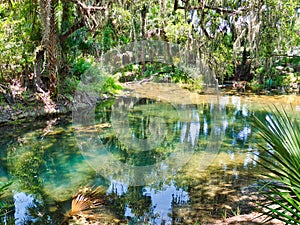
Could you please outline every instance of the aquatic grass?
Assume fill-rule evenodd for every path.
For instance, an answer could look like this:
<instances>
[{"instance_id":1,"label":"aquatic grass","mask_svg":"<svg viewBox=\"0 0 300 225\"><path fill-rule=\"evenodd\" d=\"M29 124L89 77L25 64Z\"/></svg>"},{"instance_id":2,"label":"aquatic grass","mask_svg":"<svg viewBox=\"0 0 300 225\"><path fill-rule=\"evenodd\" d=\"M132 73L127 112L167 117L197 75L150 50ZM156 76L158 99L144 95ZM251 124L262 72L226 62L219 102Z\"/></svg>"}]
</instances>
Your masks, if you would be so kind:
<instances>
[{"instance_id":1,"label":"aquatic grass","mask_svg":"<svg viewBox=\"0 0 300 225\"><path fill-rule=\"evenodd\" d=\"M253 121L254 125L260 132L260 136L268 143L269 147L260 145L261 149L268 154L263 154L259 155L261 162L258 162L268 171L265 175L268 179L260 182L261 184L260 193L264 198L259 205L262 210L263 214L269 216L266 222L272 219L277 219L287 224L300 224L300 125L293 113L293 112L289 115L285 109L275 107L270 110L270 112L263 120L253 115Z\"/></svg>"}]
</instances>

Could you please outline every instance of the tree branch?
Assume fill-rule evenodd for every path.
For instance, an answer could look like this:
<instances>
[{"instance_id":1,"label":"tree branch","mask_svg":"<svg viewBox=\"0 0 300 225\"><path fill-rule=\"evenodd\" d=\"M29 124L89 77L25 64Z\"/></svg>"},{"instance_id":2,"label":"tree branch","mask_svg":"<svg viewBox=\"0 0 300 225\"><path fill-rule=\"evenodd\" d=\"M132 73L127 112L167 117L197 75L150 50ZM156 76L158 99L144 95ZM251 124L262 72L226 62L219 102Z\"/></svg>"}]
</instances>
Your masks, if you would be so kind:
<instances>
[{"instance_id":1,"label":"tree branch","mask_svg":"<svg viewBox=\"0 0 300 225\"><path fill-rule=\"evenodd\" d=\"M195 10L197 10L201 9L199 10L207 9L214 10L218 12L233 14L241 14L243 12L249 11L249 9L244 7L240 8L235 10L235 9L224 8L220 7L215 7L208 5L204 5L204 7L202 6L190 6L184 7L178 6L177 9Z\"/></svg>"},{"instance_id":2,"label":"tree branch","mask_svg":"<svg viewBox=\"0 0 300 225\"><path fill-rule=\"evenodd\" d=\"M203 8L202 7L201 16L200 23L199 24L206 37L210 39L214 39L213 38L208 32L204 26L203 22L204 20L204 18L205 14L204 16L205 12Z\"/></svg>"},{"instance_id":3,"label":"tree branch","mask_svg":"<svg viewBox=\"0 0 300 225\"><path fill-rule=\"evenodd\" d=\"M84 3L78 0L69 0L72 2L76 4L79 8L87 26L90 28L88 29L94 30L98 25L98 24L95 18L90 14L93 13L94 13L98 11L106 11L109 7L111 3L110 1L105 5L107 6L88 6ZM92 22L92 25L89 24L89 20L93 21Z\"/></svg>"},{"instance_id":4,"label":"tree branch","mask_svg":"<svg viewBox=\"0 0 300 225\"><path fill-rule=\"evenodd\" d=\"M80 6L84 11L89 12L104 11L109 7L110 3L109 1L108 4L105 6L88 6L78 0L71 0L71 1L79 6Z\"/></svg>"}]
</instances>

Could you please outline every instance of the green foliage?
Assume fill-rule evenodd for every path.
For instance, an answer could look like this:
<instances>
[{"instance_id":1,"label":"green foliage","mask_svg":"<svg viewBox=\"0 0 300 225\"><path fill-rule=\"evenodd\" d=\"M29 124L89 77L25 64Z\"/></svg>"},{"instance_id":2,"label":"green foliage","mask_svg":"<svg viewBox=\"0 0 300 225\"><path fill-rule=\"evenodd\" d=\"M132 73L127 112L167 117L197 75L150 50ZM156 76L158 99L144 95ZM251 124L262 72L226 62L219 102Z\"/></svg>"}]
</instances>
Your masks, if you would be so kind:
<instances>
[{"instance_id":1,"label":"green foliage","mask_svg":"<svg viewBox=\"0 0 300 225\"><path fill-rule=\"evenodd\" d=\"M167 37L170 42L180 44L184 44L187 42L189 34L190 33L192 29L192 25L187 23L186 22L184 19L184 15L181 15L183 14L179 12L177 15L177 17L172 16L168 21L164 29L165 29ZM176 23L175 21L176 19Z\"/></svg>"},{"instance_id":2,"label":"green foliage","mask_svg":"<svg viewBox=\"0 0 300 225\"><path fill-rule=\"evenodd\" d=\"M268 173L265 175L271 180L262 182L263 186L261 193L265 198L265 200L260 206L265 209L264 214L282 221L286 224L299 224L300 220L300 139L300 124L298 118L291 116L289 116L285 110L275 108L271 113L267 115L266 119L260 119L254 115L253 119L254 125L258 128L261 133L261 137L268 143L270 147L260 146L267 154L260 155L261 163Z\"/></svg>"},{"instance_id":3,"label":"green foliage","mask_svg":"<svg viewBox=\"0 0 300 225\"><path fill-rule=\"evenodd\" d=\"M80 81L76 76L67 76L64 82L63 88L64 86L63 91L63 93L66 98L70 101L74 100L73 99L73 96L78 85Z\"/></svg>"},{"instance_id":4,"label":"green foliage","mask_svg":"<svg viewBox=\"0 0 300 225\"><path fill-rule=\"evenodd\" d=\"M115 78L108 74L103 70L102 70L95 64L90 67L82 76L79 84L77 88L77 90L84 92L89 92L95 94L99 97L101 97L105 94L107 95L111 95L115 94L120 90L122 89L122 86L118 84Z\"/></svg>"},{"instance_id":5,"label":"green foliage","mask_svg":"<svg viewBox=\"0 0 300 225\"><path fill-rule=\"evenodd\" d=\"M137 77L142 77L142 70L141 65L132 63L131 63L122 68L121 68L115 73L115 77L121 82L128 82L133 81L137 79L139 78ZM151 73L147 72L149 70L146 70L145 73L146 76L149 76L150 74ZM154 71L152 70L154 69L150 68L151 71Z\"/></svg>"},{"instance_id":6,"label":"green foliage","mask_svg":"<svg viewBox=\"0 0 300 225\"><path fill-rule=\"evenodd\" d=\"M33 13L29 7L35 8L35 5L30 1L26 1L22 2L15 2L13 9L9 9L9 4L5 3L0 4L0 53L0 80L7 80L14 76L23 72L25 68L32 68L34 57L34 51L36 42L40 37L38 27L38 23L34 22L33 24L34 17Z\"/></svg>"},{"instance_id":7,"label":"green foliage","mask_svg":"<svg viewBox=\"0 0 300 225\"><path fill-rule=\"evenodd\" d=\"M103 51L105 52L112 48L116 43L114 39L114 28L111 21L109 21L107 25L105 27L103 33Z\"/></svg>"},{"instance_id":8,"label":"green foliage","mask_svg":"<svg viewBox=\"0 0 300 225\"><path fill-rule=\"evenodd\" d=\"M14 209L14 206L12 202L4 199L4 197L3 199L5 193L8 189L12 182L9 182L5 183L0 183L0 224L14 224L13 219L13 218L11 215Z\"/></svg>"},{"instance_id":9,"label":"green foliage","mask_svg":"<svg viewBox=\"0 0 300 225\"><path fill-rule=\"evenodd\" d=\"M257 79L252 79L250 83L250 87L252 91L258 93L263 90L264 86L264 85L259 83Z\"/></svg>"},{"instance_id":10,"label":"green foliage","mask_svg":"<svg viewBox=\"0 0 300 225\"><path fill-rule=\"evenodd\" d=\"M62 83L60 83L60 85L62 90L62 94L70 101L74 100L73 99L73 96L77 87L80 82L81 76L92 66L94 59L93 57L86 58L81 56L82 57L78 57L72 65L72 69L70 71L70 75L65 78L62 85Z\"/></svg>"},{"instance_id":11,"label":"green foliage","mask_svg":"<svg viewBox=\"0 0 300 225\"><path fill-rule=\"evenodd\" d=\"M107 94L111 94L111 93L115 94L120 90L122 90L122 86L116 83L116 80L112 77L106 77L106 78L103 85L102 90L101 92Z\"/></svg>"},{"instance_id":12,"label":"green foliage","mask_svg":"<svg viewBox=\"0 0 300 225\"><path fill-rule=\"evenodd\" d=\"M50 6L53 11L53 15L46 10L42 1L22 0L24 1L5 1L0 4L0 81L9 82L14 78L27 77L35 72L33 63L39 63L39 71L43 71L43 76L48 76L47 66L48 48L45 48L49 33L54 36L56 44L54 49L57 53L56 61L52 62L61 78L58 82L75 80L91 66L86 59L91 57L100 58L102 54L117 46L144 39L156 39L175 43L195 53L214 70L219 80L229 79L234 75L236 68L242 61L253 62L253 76L261 82L272 78L275 85L285 86L299 74L290 75L282 74L276 68L276 55L297 54L297 47L300 43L299 28L300 18L295 9L299 7L296 0L268 0L261 4L257 4L254 0L246 1L211 1L204 5L202 10L191 11L193 7L199 9L200 3L196 1L191 2L179 1L179 8L174 9L174 1L158 1L148 2L143 0L131 1L118 1L108 6L100 4L96 7L107 7L106 10L93 10L88 14L77 1L52 1ZM133 74L122 74L124 81L130 81L147 77L157 72L156 68L137 71ZM184 74L180 75L175 71L172 76L175 82L190 82L190 79L186 79ZM35 59L38 48L45 50L44 59ZM299 66L299 59L294 57L295 62L288 62L294 66ZM93 3L83 0L82 4L93 8ZM60 83L56 86L62 90L65 84ZM50 17L54 19L54 23L49 26ZM264 71L260 72L256 69L264 67ZM243 48L247 53L245 58L243 54ZM245 22L248 26L244 26Z\"/></svg>"},{"instance_id":13,"label":"green foliage","mask_svg":"<svg viewBox=\"0 0 300 225\"><path fill-rule=\"evenodd\" d=\"M62 43L63 50L62 54L65 55L66 59L66 63L72 67L70 68L77 67L75 66L80 66L81 63L84 64L84 61L88 61L89 59L92 63L91 58L99 56L101 52L101 48L100 43L97 39L93 37L93 35L89 32L87 28L83 28L76 30L70 37L66 39L66 41ZM61 25L64 26L68 26L66 25ZM73 73L72 69L71 70Z\"/></svg>"},{"instance_id":14,"label":"green foliage","mask_svg":"<svg viewBox=\"0 0 300 225\"><path fill-rule=\"evenodd\" d=\"M180 68L173 65L170 65L158 62L149 62L145 64L144 72L142 69L142 65L138 64L134 64L132 63L127 65L123 68L119 69L114 76L118 81L123 82L141 81L143 79L147 78L151 78L151 81L156 82L169 82L178 83L189 89L196 90L202 90L202 85L203 81L202 78L196 78L192 77L189 73Z\"/></svg>"},{"instance_id":15,"label":"green foliage","mask_svg":"<svg viewBox=\"0 0 300 225\"><path fill-rule=\"evenodd\" d=\"M4 193L12 183L13 182L6 182L8 183L1 184L0 187L0 197L3 197Z\"/></svg>"},{"instance_id":16,"label":"green foliage","mask_svg":"<svg viewBox=\"0 0 300 225\"><path fill-rule=\"evenodd\" d=\"M294 71L300 68L299 66L300 64L300 58L299 56L291 57L283 56L285 57L275 58L271 60L271 64L268 69L263 65L255 69L255 77L253 81L253 82L257 82L259 77L263 77L265 87L270 88L274 88L285 87L287 92L288 90L289 92L290 87L297 84L299 78L299 73ZM271 87L269 81L270 81L271 79Z\"/></svg>"},{"instance_id":17,"label":"green foliage","mask_svg":"<svg viewBox=\"0 0 300 225\"><path fill-rule=\"evenodd\" d=\"M93 62L93 59L89 60L85 59L86 58L79 57L74 63L72 67L72 68L71 72L73 76L79 77L87 71L91 66Z\"/></svg>"}]
</instances>

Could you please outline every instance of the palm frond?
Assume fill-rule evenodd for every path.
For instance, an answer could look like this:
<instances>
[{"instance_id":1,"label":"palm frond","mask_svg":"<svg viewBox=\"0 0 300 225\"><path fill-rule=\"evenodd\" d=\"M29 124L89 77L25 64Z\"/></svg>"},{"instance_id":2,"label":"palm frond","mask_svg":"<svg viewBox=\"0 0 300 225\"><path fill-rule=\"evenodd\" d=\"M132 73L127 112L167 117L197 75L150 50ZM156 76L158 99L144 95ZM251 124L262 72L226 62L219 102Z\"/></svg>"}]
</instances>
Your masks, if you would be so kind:
<instances>
[{"instance_id":1,"label":"palm frond","mask_svg":"<svg viewBox=\"0 0 300 225\"><path fill-rule=\"evenodd\" d=\"M263 188L260 193L264 196L264 200L259 204L262 209L264 209L263 214L281 221L287 224L300 224L300 126L296 118L293 113L289 114L283 109L275 108L271 109L269 114L263 120L253 115L253 121L254 125L260 132L261 137L269 144L270 148L260 146L263 151L268 154L260 155L260 164L269 172L265 174L271 181L263 181Z\"/></svg>"},{"instance_id":2,"label":"palm frond","mask_svg":"<svg viewBox=\"0 0 300 225\"><path fill-rule=\"evenodd\" d=\"M93 187L85 186L77 191L76 194L73 195L72 199L71 208L69 212L65 214L64 215L64 219L60 224L60 225L64 224L75 218L83 218L94 219L98 219L100 218L99 213L100 212L102 207L105 203L105 191L103 187L99 186L95 188Z\"/></svg>"},{"instance_id":3,"label":"palm frond","mask_svg":"<svg viewBox=\"0 0 300 225\"><path fill-rule=\"evenodd\" d=\"M13 213L14 211L14 205L12 201L5 199L5 197L3 197L5 193L5 192L12 183L13 182L8 182L1 185L0 186L0 223L2 222L5 222L6 225L9 221L9 224L14 221ZM3 221L1 220L2 217L5 220Z\"/></svg>"},{"instance_id":4,"label":"palm frond","mask_svg":"<svg viewBox=\"0 0 300 225\"><path fill-rule=\"evenodd\" d=\"M0 197L4 194L4 190L5 192L8 188L12 183L13 182L9 182L2 184L0 187Z\"/></svg>"},{"instance_id":5,"label":"palm frond","mask_svg":"<svg viewBox=\"0 0 300 225\"><path fill-rule=\"evenodd\" d=\"M83 214L87 214L91 213L102 205L104 201L102 196L101 198L101 193L103 193L103 189L104 188L100 187L95 188L85 187L77 192L73 197L72 202L72 206L71 208L70 215L77 215L81 213Z\"/></svg>"}]
</instances>

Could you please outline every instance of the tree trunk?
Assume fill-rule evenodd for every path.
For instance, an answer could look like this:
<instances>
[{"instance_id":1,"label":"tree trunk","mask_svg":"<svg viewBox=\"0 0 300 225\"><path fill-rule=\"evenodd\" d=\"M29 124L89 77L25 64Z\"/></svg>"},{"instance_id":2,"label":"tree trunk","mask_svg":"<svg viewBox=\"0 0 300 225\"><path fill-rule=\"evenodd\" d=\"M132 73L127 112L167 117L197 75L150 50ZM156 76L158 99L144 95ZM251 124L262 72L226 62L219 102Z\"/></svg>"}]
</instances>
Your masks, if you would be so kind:
<instances>
[{"instance_id":1,"label":"tree trunk","mask_svg":"<svg viewBox=\"0 0 300 225\"><path fill-rule=\"evenodd\" d=\"M57 92L58 72L58 62L57 58L58 54L58 43L57 32L57 28L55 20L55 7L57 0L52 0L50 15L50 29L49 40L47 44L47 67L49 74L50 85L49 86L50 94L52 99L56 99L57 97Z\"/></svg>"},{"instance_id":2,"label":"tree trunk","mask_svg":"<svg viewBox=\"0 0 300 225\"><path fill-rule=\"evenodd\" d=\"M142 11L141 11L142 27L142 40L146 39L145 38L145 31L146 27L145 29L146 21L146 14L147 12L146 5L144 5ZM145 61L144 50L144 44L142 44L142 52L141 57L142 71L144 72L146 69Z\"/></svg>"}]
</instances>

